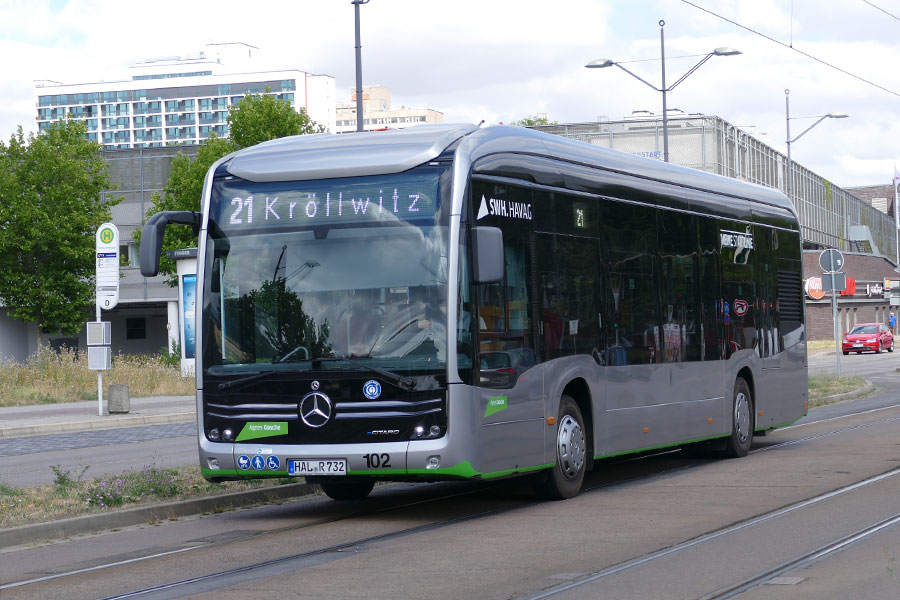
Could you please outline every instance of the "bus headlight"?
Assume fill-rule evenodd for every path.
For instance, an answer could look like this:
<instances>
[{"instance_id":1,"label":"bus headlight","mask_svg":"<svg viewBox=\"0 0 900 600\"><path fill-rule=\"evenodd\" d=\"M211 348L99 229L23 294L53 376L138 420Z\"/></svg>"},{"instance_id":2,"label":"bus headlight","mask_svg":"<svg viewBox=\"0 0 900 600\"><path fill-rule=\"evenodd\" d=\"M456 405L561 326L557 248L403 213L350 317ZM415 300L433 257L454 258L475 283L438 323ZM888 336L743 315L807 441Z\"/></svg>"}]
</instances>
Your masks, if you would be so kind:
<instances>
[{"instance_id":1,"label":"bus headlight","mask_svg":"<svg viewBox=\"0 0 900 600\"><path fill-rule=\"evenodd\" d=\"M218 428L211 428L207 433L208 439L212 441L218 441L222 438L219 431Z\"/></svg>"},{"instance_id":2,"label":"bus headlight","mask_svg":"<svg viewBox=\"0 0 900 600\"><path fill-rule=\"evenodd\" d=\"M431 455L426 460L426 464L425 469L436 469L440 467L440 455Z\"/></svg>"}]
</instances>

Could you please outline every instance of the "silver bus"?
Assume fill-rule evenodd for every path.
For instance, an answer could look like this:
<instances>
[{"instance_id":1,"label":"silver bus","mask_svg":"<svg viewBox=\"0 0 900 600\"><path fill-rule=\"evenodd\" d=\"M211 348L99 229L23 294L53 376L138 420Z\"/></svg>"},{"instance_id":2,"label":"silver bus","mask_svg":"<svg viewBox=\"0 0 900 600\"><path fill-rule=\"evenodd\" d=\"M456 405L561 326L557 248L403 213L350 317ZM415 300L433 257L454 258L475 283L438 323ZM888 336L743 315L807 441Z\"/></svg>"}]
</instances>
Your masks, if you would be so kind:
<instances>
[{"instance_id":1,"label":"silver bus","mask_svg":"<svg viewBox=\"0 0 900 600\"><path fill-rule=\"evenodd\" d=\"M735 457L746 455L754 436L797 420L807 410L807 359L801 279L801 241L797 213L779 191L516 127L431 124L400 130L340 135L320 134L279 139L235 152L212 165L205 180L201 212L161 212L150 217L142 232L141 267L144 276L156 275L165 225L189 225L198 233L196 392L201 469L208 480L297 476L316 482L334 499L363 499L378 480L491 479L529 474L547 498L573 497L598 458L662 448L698 447Z\"/></svg>"}]
</instances>

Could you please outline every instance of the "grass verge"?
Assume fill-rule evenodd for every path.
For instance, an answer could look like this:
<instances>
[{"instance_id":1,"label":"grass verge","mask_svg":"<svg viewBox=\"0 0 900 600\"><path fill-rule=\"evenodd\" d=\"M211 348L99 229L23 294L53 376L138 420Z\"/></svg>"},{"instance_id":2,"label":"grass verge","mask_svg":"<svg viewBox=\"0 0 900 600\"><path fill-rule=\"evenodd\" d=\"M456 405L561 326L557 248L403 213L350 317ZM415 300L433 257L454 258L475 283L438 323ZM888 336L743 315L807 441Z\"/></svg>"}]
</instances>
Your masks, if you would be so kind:
<instances>
[{"instance_id":1,"label":"grass verge","mask_svg":"<svg viewBox=\"0 0 900 600\"><path fill-rule=\"evenodd\" d=\"M241 482L211 483L202 478L198 467L168 468L147 467L115 476L92 478L83 477L86 469L79 473L72 473L53 465L55 480L53 484L20 489L0 483L0 528L45 522L83 515L102 513L121 508L129 508L217 495L294 483L297 479L252 480Z\"/></svg>"},{"instance_id":2,"label":"grass verge","mask_svg":"<svg viewBox=\"0 0 900 600\"><path fill-rule=\"evenodd\" d=\"M0 407L58 403L91 400L97 398L97 372L89 370L85 353L64 349L58 354L47 346L30 356L26 364L12 363L0 363ZM166 395L194 395L194 378L182 378L178 367L174 366L161 355L120 355L113 356L112 369L104 372L103 380L105 386L112 384L127 384L131 397L142 397Z\"/></svg>"},{"instance_id":3,"label":"grass verge","mask_svg":"<svg viewBox=\"0 0 900 600\"><path fill-rule=\"evenodd\" d=\"M836 395L851 392L864 387L866 382L864 378L860 377L844 377L840 379L833 375L809 375L809 398L811 407L827 404L827 398Z\"/></svg>"}]
</instances>

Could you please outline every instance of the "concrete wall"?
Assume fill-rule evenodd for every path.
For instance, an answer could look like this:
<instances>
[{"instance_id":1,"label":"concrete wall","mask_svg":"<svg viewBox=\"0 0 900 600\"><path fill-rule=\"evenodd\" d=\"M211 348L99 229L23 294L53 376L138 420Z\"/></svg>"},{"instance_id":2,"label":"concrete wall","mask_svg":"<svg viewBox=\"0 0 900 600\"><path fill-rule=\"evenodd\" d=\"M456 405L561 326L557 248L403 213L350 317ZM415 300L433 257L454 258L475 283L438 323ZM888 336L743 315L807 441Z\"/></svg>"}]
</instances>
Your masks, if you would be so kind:
<instances>
[{"instance_id":1,"label":"concrete wall","mask_svg":"<svg viewBox=\"0 0 900 600\"><path fill-rule=\"evenodd\" d=\"M15 320L7 315L5 308L0 308L0 362L22 362L35 351L37 344L37 325Z\"/></svg>"}]
</instances>

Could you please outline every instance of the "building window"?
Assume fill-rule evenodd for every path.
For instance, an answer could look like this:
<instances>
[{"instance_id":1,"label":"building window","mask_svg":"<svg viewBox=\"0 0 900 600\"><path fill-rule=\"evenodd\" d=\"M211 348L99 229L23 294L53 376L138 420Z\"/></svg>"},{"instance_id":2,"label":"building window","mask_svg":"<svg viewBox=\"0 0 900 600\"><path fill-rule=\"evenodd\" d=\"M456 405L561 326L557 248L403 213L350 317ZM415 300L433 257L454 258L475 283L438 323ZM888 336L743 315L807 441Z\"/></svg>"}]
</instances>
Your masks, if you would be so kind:
<instances>
[{"instance_id":1,"label":"building window","mask_svg":"<svg viewBox=\"0 0 900 600\"><path fill-rule=\"evenodd\" d=\"M131 340L146 339L146 319L141 317L142 318L126 318L126 339Z\"/></svg>"}]
</instances>

